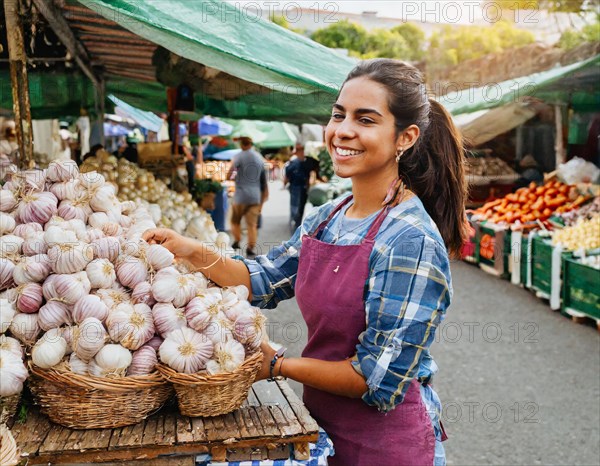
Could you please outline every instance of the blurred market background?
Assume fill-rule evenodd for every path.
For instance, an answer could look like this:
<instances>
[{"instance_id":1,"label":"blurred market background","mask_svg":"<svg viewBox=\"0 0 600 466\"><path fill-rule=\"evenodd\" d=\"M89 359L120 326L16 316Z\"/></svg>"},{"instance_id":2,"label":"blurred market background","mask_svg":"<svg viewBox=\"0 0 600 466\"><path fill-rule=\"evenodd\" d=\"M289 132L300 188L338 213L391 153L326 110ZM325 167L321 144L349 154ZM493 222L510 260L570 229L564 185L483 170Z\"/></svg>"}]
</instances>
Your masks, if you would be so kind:
<instances>
[{"instance_id":1,"label":"blurred market background","mask_svg":"<svg viewBox=\"0 0 600 466\"><path fill-rule=\"evenodd\" d=\"M239 147L235 138L249 135L265 159L271 186L259 233L259 251L264 252L290 236L289 193L282 188L282 173L299 143L320 165L319 179L311 186L307 211L351 190L350 182L335 177L323 140L323 129L341 82L357 60L382 56L410 61L425 73L430 91L449 110L468 143L467 171L470 190L467 212L472 229L470 242L464 246L464 260L453 264L455 300L432 351L441 369L435 383L445 406L442 418L450 438L445 445L449 464L600 464L600 168L600 6L598 0L480 1L469 9L454 8L446 2L374 2L283 2L267 7L260 2L150 1L144 7L134 0L5 0L0 15L0 172L14 162L21 168L44 168L54 160L73 159L83 171L97 170L118 187L119 198L148 204L156 222L196 239L229 246L228 221L234 182L225 178ZM269 312L271 338L300 354L307 331L294 299Z\"/></svg>"}]
</instances>

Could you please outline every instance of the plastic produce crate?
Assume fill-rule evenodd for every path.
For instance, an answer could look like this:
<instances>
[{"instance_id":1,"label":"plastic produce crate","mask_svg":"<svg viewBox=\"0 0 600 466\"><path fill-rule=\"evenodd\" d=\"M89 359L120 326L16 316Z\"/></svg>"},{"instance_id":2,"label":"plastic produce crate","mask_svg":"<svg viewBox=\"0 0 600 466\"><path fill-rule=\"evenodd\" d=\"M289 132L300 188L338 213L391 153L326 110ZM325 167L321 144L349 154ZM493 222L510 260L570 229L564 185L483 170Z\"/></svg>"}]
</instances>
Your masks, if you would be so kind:
<instances>
[{"instance_id":1,"label":"plastic produce crate","mask_svg":"<svg viewBox=\"0 0 600 466\"><path fill-rule=\"evenodd\" d=\"M481 269L488 273L504 278L509 277L509 271L510 239L511 230L505 229L497 229L489 227L484 224L480 224L479 229L479 265Z\"/></svg>"},{"instance_id":2,"label":"plastic produce crate","mask_svg":"<svg viewBox=\"0 0 600 466\"><path fill-rule=\"evenodd\" d=\"M563 279L562 292L562 310L563 314L572 315L572 311L583 314L597 320L600 320L600 270L594 268L588 265L582 263L576 258L568 257L563 259L562 264Z\"/></svg>"},{"instance_id":3,"label":"plastic produce crate","mask_svg":"<svg viewBox=\"0 0 600 466\"><path fill-rule=\"evenodd\" d=\"M531 263L532 271L531 288L537 292L538 296L548 299L550 299L552 288L552 256L554 248L549 238L535 237L532 242L531 255ZM563 260L572 254L568 251L563 251L562 256Z\"/></svg>"}]
</instances>

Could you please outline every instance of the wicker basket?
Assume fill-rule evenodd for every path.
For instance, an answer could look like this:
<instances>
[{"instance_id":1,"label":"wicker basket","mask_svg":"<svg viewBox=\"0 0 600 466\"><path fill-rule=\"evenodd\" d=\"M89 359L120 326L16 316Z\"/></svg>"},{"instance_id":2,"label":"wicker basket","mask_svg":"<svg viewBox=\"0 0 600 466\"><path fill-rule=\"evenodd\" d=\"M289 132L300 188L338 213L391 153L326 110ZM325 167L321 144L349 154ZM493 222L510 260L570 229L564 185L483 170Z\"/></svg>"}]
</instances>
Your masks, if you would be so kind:
<instances>
[{"instance_id":1,"label":"wicker basket","mask_svg":"<svg viewBox=\"0 0 600 466\"><path fill-rule=\"evenodd\" d=\"M20 402L21 394L19 394L7 397L0 397L0 424L7 424L13 419L16 414L19 403Z\"/></svg>"},{"instance_id":2,"label":"wicker basket","mask_svg":"<svg viewBox=\"0 0 600 466\"><path fill-rule=\"evenodd\" d=\"M37 403L53 422L74 429L112 428L135 424L141 421L160 408L172 394L172 388L158 372L145 376L136 376L111 379L80 375L71 372L54 369L44 370L30 364L31 375L29 385Z\"/></svg>"},{"instance_id":3,"label":"wicker basket","mask_svg":"<svg viewBox=\"0 0 600 466\"><path fill-rule=\"evenodd\" d=\"M233 372L213 375L208 375L204 373L187 374L179 373L167 366L159 363L157 367L164 377L173 384L177 395L178 403L181 414L192 417L206 417L217 416L231 412L240 407L246 399L249 391L262 364L263 354L259 351L248 357L240 367Z\"/></svg>"}]
</instances>

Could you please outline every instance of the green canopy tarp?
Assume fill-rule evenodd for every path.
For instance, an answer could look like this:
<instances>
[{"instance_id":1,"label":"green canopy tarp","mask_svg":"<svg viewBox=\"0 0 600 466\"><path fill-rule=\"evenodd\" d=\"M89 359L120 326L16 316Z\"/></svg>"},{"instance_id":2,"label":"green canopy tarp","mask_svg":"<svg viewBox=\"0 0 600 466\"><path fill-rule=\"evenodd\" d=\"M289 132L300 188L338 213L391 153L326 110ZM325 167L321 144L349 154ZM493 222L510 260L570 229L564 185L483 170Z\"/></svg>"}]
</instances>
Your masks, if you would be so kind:
<instances>
[{"instance_id":1,"label":"green canopy tarp","mask_svg":"<svg viewBox=\"0 0 600 466\"><path fill-rule=\"evenodd\" d=\"M438 99L452 114L456 115L475 112L480 110L498 107L511 102L517 102L525 96L535 97L550 103L570 102L575 105L592 107L598 104L600 96L600 54L589 59L569 65L555 68L542 72L480 87L473 89L467 89L447 94Z\"/></svg>"},{"instance_id":2,"label":"green canopy tarp","mask_svg":"<svg viewBox=\"0 0 600 466\"><path fill-rule=\"evenodd\" d=\"M309 39L252 14L242 2L240 9L224 1L212 0L147 0L141 4L139 0L79 0L81 4L130 31L183 57L227 73L231 75L285 94L303 94L321 90L334 95L350 70L354 65L354 61Z\"/></svg>"},{"instance_id":3,"label":"green canopy tarp","mask_svg":"<svg viewBox=\"0 0 600 466\"><path fill-rule=\"evenodd\" d=\"M295 145L297 138L292 128L288 123L275 121L269 122L257 120L241 120L223 119L223 121L233 126L231 137L247 136L252 137L254 142L259 145L261 149L266 149L277 148Z\"/></svg>"}]
</instances>

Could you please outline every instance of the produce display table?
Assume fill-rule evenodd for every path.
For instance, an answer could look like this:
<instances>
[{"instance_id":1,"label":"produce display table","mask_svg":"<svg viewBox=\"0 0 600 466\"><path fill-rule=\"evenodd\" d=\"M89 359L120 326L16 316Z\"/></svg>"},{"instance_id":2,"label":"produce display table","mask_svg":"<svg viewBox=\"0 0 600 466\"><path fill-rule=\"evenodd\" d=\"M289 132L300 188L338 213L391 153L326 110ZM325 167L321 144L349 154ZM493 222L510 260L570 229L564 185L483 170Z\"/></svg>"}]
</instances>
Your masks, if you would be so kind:
<instances>
[{"instance_id":1,"label":"produce display table","mask_svg":"<svg viewBox=\"0 0 600 466\"><path fill-rule=\"evenodd\" d=\"M287 383L283 381L272 383L261 381L254 384L244 405L233 413L211 418L191 418L179 415L175 404L170 405L136 425L112 429L74 430L54 424L35 407L30 408L25 424L15 423L12 432L22 454L27 456L27 464L57 464L125 462L129 465L137 464L144 465L193 465L197 455L209 453L214 461L234 461L289 458L292 444L296 459L309 459L309 442L314 442L319 438L318 425L310 416L306 408Z\"/></svg>"}]
</instances>

